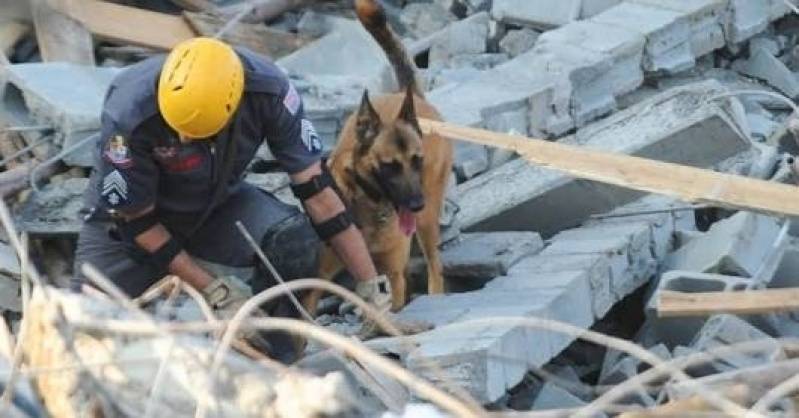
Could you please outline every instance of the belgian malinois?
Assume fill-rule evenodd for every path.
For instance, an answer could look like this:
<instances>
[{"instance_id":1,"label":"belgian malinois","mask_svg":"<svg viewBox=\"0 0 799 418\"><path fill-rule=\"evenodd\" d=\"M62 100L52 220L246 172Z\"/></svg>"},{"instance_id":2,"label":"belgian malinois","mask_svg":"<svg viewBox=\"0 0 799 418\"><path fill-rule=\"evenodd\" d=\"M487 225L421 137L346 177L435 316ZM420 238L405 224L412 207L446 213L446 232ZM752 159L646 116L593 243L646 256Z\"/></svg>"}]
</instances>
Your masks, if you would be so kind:
<instances>
[{"instance_id":1,"label":"belgian malinois","mask_svg":"<svg viewBox=\"0 0 799 418\"><path fill-rule=\"evenodd\" d=\"M427 263L428 293L443 293L444 285L438 246L440 237L439 218L452 165L452 146L448 139L435 135L423 135L416 116L441 121L439 114L424 98L423 91L416 79L415 67L398 38L388 26L385 11L375 0L355 0L355 7L359 20L383 49L392 65L402 92L371 98L364 92L359 110L348 118L335 148L328 161L328 166L346 205L350 208L363 235L379 273L387 275L391 286L393 311L399 310L407 302L405 273L411 250L411 237L416 234ZM341 270L342 265L332 250L325 245L320 256L320 277L330 280ZM305 303L311 312L315 311L321 292L309 292Z\"/></svg>"}]
</instances>

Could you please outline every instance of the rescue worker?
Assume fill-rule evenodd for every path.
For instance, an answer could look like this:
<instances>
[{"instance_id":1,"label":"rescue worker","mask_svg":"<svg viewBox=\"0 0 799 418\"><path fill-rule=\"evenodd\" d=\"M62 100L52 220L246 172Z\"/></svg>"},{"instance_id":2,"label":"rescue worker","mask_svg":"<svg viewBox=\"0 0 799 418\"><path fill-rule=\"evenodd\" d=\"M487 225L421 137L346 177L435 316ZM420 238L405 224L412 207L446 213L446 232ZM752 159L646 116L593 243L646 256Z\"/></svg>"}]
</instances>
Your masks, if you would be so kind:
<instances>
[{"instance_id":1,"label":"rescue worker","mask_svg":"<svg viewBox=\"0 0 799 418\"><path fill-rule=\"evenodd\" d=\"M316 250L319 238L333 247L356 281L359 294L385 311L389 299L377 284L385 279L378 276L361 235L333 187L331 178L320 162L322 146L311 122L304 115L303 102L294 87L278 68L267 59L243 48L234 48L216 39L199 37L180 43L166 56L151 57L124 70L113 81L105 97L95 164L87 194L88 213L79 237L76 254L76 273L85 261L95 266L133 298L167 274L173 274L200 291L222 317L230 315L252 295L276 283L259 261L234 224L238 220L244 224L285 279L316 276ZM264 140L291 180L291 189L304 206L307 215L242 180L246 169ZM295 358L289 336L271 332L266 343L269 354L288 363ZM295 308L285 298L263 308L271 316L297 316ZM85 280L78 274L76 286ZM250 279L251 287L241 279Z\"/></svg>"}]
</instances>

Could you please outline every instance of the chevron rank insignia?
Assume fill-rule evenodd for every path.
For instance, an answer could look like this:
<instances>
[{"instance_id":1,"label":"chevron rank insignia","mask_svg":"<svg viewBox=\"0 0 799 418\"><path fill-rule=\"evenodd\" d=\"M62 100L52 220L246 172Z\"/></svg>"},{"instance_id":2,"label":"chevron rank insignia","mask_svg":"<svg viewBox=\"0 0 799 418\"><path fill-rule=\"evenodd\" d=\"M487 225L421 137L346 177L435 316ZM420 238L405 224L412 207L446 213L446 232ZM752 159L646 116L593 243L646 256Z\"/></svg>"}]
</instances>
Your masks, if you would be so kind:
<instances>
[{"instance_id":1,"label":"chevron rank insignia","mask_svg":"<svg viewBox=\"0 0 799 418\"><path fill-rule=\"evenodd\" d=\"M103 186L102 195L111 206L118 206L122 201L127 201L128 193L128 184L118 170L114 170L105 177L103 181Z\"/></svg>"},{"instance_id":2,"label":"chevron rank insignia","mask_svg":"<svg viewBox=\"0 0 799 418\"><path fill-rule=\"evenodd\" d=\"M303 143L308 150L315 153L320 151L322 149L322 145L318 135L313 125L310 120L305 119L301 119L301 135Z\"/></svg>"}]
</instances>

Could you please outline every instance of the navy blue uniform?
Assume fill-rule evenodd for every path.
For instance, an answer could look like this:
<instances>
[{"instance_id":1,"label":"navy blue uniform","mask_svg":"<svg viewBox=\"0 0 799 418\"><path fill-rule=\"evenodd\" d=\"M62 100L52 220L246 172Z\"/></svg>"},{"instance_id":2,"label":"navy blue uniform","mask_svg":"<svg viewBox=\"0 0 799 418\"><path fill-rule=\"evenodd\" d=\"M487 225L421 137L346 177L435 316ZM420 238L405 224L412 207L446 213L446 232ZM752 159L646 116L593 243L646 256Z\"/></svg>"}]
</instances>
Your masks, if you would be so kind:
<instances>
[{"instance_id":1,"label":"navy blue uniform","mask_svg":"<svg viewBox=\"0 0 799 418\"><path fill-rule=\"evenodd\" d=\"M87 204L93 211L80 234L75 264L90 261L131 296L139 295L167 272L155 270L141 249L115 235L114 227L107 214L115 212L133 214L153 205L160 221L184 246L191 255L204 261L231 267L251 267L257 265L253 252L239 234L234 222L241 220L257 240L275 240L273 232L283 230L287 223L296 226L298 252L312 259L308 251L308 239L316 239L307 220L298 210L243 182L245 170L264 140L287 173L300 172L321 159L321 144L311 123L304 116L302 101L291 83L272 62L245 49L236 48L245 69L244 93L232 122L213 138L183 144L158 112L157 83L165 56L154 57L131 66L116 77L106 95L102 117L101 135L96 151L96 162L87 194ZM283 250L293 245L283 235ZM272 283L254 283L255 291ZM282 253L282 258L298 258L297 254Z\"/></svg>"}]
</instances>

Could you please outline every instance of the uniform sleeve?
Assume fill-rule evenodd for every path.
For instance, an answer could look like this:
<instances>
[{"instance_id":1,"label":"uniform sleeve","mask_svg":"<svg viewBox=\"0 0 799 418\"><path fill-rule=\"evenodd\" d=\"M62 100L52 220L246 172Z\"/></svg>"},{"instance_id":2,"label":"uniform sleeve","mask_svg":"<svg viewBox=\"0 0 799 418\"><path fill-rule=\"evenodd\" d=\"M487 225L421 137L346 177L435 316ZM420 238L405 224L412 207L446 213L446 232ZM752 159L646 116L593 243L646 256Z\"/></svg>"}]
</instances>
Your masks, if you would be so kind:
<instances>
[{"instance_id":1,"label":"uniform sleeve","mask_svg":"<svg viewBox=\"0 0 799 418\"><path fill-rule=\"evenodd\" d=\"M97 168L100 179L96 187L100 205L107 210L114 210L123 213L135 213L155 203L155 198L158 182L158 170L152 155L152 139L142 132L134 131L133 135L125 135L116 128L113 122L104 117L102 125L101 136L98 146L100 155L98 159Z\"/></svg>"},{"instance_id":2,"label":"uniform sleeve","mask_svg":"<svg viewBox=\"0 0 799 418\"><path fill-rule=\"evenodd\" d=\"M284 170L291 174L299 172L307 168L321 159L322 145L319 137L310 120L305 118L302 100L293 86L287 82L287 92L281 97L271 96L267 101L264 111L264 118L267 122L266 131L266 137L270 150Z\"/></svg>"}]
</instances>

